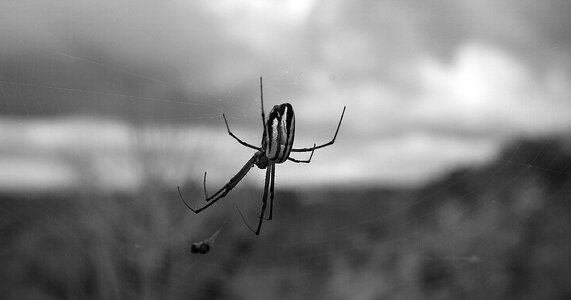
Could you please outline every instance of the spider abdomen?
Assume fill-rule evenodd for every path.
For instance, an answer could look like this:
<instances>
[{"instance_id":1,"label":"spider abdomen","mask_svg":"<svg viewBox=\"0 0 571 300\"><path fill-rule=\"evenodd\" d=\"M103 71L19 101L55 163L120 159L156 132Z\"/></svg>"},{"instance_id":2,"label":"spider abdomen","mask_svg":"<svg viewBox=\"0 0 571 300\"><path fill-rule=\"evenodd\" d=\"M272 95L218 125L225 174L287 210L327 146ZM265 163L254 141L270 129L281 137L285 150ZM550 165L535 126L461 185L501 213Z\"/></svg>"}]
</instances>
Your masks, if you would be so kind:
<instances>
[{"instance_id":1,"label":"spider abdomen","mask_svg":"<svg viewBox=\"0 0 571 300\"><path fill-rule=\"evenodd\" d=\"M287 160L291 151L293 145L295 133L295 117L292 105L288 103L285 103L280 105L275 105L270 112L266 124L266 129L267 135L264 139L264 145L265 153L269 161L276 163L281 163Z\"/></svg>"}]
</instances>

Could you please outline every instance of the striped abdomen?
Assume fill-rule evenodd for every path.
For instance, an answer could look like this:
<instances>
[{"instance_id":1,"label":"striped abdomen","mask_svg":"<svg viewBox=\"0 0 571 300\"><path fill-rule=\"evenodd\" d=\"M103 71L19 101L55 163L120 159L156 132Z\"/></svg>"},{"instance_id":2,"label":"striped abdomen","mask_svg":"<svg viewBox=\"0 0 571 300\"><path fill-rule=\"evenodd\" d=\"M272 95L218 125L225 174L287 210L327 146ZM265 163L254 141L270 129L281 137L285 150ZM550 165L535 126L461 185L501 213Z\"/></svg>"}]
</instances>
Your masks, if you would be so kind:
<instances>
[{"instance_id":1,"label":"striped abdomen","mask_svg":"<svg viewBox=\"0 0 571 300\"><path fill-rule=\"evenodd\" d=\"M292 105L288 103L285 103L280 105L275 105L272 109L268 117L266 124L266 131L267 135L264 139L263 144L268 160L275 163L281 163L287 160L291 151L294 140L295 130L295 118Z\"/></svg>"}]
</instances>

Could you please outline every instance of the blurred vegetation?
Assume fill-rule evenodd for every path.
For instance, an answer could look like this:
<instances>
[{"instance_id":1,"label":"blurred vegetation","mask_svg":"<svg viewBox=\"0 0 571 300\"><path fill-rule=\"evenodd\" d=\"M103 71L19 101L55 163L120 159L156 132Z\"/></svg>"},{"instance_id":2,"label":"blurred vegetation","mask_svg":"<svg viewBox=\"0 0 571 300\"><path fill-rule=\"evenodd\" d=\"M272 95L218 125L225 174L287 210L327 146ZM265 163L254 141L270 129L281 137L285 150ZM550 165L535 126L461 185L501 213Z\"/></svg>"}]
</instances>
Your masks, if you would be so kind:
<instances>
[{"instance_id":1,"label":"blurred vegetation","mask_svg":"<svg viewBox=\"0 0 571 300\"><path fill-rule=\"evenodd\" d=\"M0 295L5 299L382 299L571 299L571 233L570 174L571 148L565 143L547 140L515 142L496 162L485 167L459 170L423 188L411 190L370 189L303 191L285 190L277 186L273 220L265 221L259 238L249 232L233 208L238 204L251 223L255 223L262 191L241 184L224 200L203 214L195 215L188 211L179 200L174 186L164 186L152 179L135 195L110 195L94 190L52 195L2 195L0 201ZM225 221L228 221L207 255L190 254L190 243L209 238ZM185 194L197 201L202 197L201 186L185 186Z\"/></svg>"}]
</instances>

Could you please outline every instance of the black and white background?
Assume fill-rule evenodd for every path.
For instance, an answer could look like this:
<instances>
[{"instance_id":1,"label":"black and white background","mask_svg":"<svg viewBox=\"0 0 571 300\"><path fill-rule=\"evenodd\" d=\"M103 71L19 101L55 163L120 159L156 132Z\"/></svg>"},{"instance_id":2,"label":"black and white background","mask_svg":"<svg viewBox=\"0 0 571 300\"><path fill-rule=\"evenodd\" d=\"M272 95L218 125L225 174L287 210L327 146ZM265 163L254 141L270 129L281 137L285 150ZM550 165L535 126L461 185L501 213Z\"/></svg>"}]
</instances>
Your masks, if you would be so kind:
<instances>
[{"instance_id":1,"label":"black and white background","mask_svg":"<svg viewBox=\"0 0 571 300\"><path fill-rule=\"evenodd\" d=\"M0 2L0 233L0 298L13 299L300 299L307 298L330 299L562 299L571 296L571 234L570 174L571 152L571 3L563 0L547 1L260 1L65 1L10 0ZM235 134L254 145L261 139L258 77L263 75L265 108L288 101L296 110L296 147L307 147L330 140L343 106L348 108L335 145L316 151L310 165L287 163L277 166L274 219L265 222L259 238L248 232L233 207L239 206L251 223L256 223L263 189L263 172L256 168L223 200L198 216L184 208L175 189L180 185L186 197L198 206L203 199L202 176L208 170L210 192L224 184L254 153L228 137L221 114L225 113ZM226 221L208 255L190 254L190 243L210 237Z\"/></svg>"}]
</instances>

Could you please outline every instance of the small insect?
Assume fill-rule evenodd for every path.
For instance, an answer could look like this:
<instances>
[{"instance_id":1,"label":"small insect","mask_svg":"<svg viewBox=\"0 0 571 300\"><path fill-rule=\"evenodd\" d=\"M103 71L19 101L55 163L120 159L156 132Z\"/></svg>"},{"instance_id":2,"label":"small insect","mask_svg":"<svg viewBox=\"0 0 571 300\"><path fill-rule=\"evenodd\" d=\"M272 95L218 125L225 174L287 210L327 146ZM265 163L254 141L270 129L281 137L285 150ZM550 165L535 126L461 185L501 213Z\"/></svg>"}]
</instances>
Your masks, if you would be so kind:
<instances>
[{"instance_id":1,"label":"small insect","mask_svg":"<svg viewBox=\"0 0 571 300\"><path fill-rule=\"evenodd\" d=\"M226 223L225 221L220 227L213 235L206 239L201 241L192 243L190 249L191 253L196 254L196 253L201 254L205 254L209 252L211 247L214 243L219 233Z\"/></svg>"},{"instance_id":2,"label":"small insect","mask_svg":"<svg viewBox=\"0 0 571 300\"><path fill-rule=\"evenodd\" d=\"M210 244L208 239L198 242L196 242L192 243L191 248L191 253L197 254L195 253L204 254L205 254L209 252L210 248Z\"/></svg>"},{"instance_id":3,"label":"small insect","mask_svg":"<svg viewBox=\"0 0 571 300\"><path fill-rule=\"evenodd\" d=\"M203 185L206 203L203 207L196 209L191 207L184 199L179 187L177 187L179 195L185 206L193 212L197 214L209 207L227 195L245 176L253 166L266 170L264 189L262 200L262 206L260 211L258 224L255 230L247 223L242 213L238 210L245 224L254 234L259 235L263 219L271 220L273 213L274 185L275 177L275 165L286 161L287 160L297 163L310 163L312 157L315 150L332 145L335 141L341 125L346 107L344 106L339 122L332 140L321 145L314 144L313 147L305 148L293 148L293 144L295 135L295 117L292 105L287 103L274 106L270 112L267 121L264 110L262 77L260 77L261 109L261 116L263 128L263 134L260 148L243 141L231 132L225 115L223 113L223 117L229 135L241 144L246 147L256 150L254 154L238 172L220 190L209 196L206 190L206 171L204 175ZM290 157L290 152L312 152L307 160L300 160ZM266 218L265 216L269 193L269 213Z\"/></svg>"}]
</instances>

